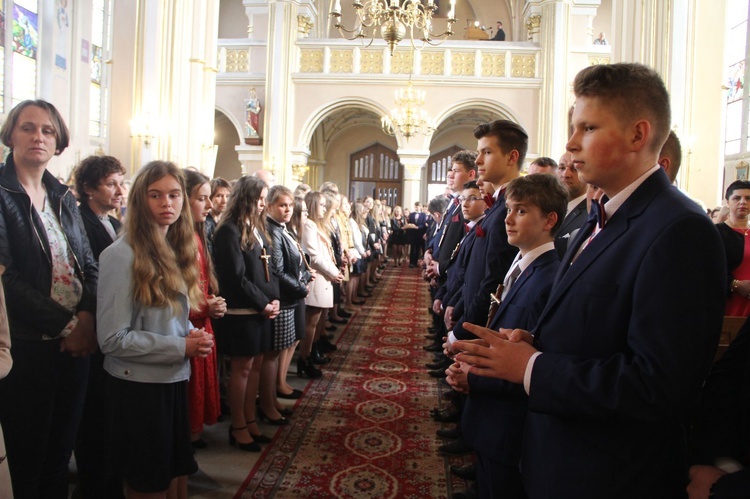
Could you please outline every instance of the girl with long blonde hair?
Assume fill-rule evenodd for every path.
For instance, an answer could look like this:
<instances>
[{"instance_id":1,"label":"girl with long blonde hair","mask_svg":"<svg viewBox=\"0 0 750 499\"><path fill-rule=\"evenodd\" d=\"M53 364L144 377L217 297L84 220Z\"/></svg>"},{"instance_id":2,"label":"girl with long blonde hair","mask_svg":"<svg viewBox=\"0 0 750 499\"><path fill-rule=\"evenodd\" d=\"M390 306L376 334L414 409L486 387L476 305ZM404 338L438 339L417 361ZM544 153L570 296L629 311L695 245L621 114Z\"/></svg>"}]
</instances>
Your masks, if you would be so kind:
<instances>
[{"instance_id":1,"label":"girl with long blonde hair","mask_svg":"<svg viewBox=\"0 0 750 499\"><path fill-rule=\"evenodd\" d=\"M190 329L189 310L200 306L205 300L200 288L192 218L188 204L184 177L175 164L162 161L152 161L139 172L130 191L124 237L117 240L101 253L97 316L97 331L100 347L105 356L104 367L109 374L107 388L109 401L112 455L127 484L129 497L187 497L187 475L198 470L191 447L187 403L187 381L190 373L189 358L209 356L213 348L213 337L202 329Z\"/></svg>"},{"instance_id":2,"label":"girl with long blonde hair","mask_svg":"<svg viewBox=\"0 0 750 499\"><path fill-rule=\"evenodd\" d=\"M310 258L310 265L317 273L317 278L310 283L308 295L305 299L306 308L305 327L305 337L300 347L297 367L299 375L306 375L314 378L322 376L321 371L315 367L315 363L327 363L327 359L323 357L317 349L313 349L313 342L319 339L324 327L327 312L333 305L333 282L340 283L343 279L343 274L335 262L328 228L325 222L327 201L324 195L317 191L311 191L306 195L305 200L309 213L302 234L302 246L305 252Z\"/></svg>"}]
</instances>

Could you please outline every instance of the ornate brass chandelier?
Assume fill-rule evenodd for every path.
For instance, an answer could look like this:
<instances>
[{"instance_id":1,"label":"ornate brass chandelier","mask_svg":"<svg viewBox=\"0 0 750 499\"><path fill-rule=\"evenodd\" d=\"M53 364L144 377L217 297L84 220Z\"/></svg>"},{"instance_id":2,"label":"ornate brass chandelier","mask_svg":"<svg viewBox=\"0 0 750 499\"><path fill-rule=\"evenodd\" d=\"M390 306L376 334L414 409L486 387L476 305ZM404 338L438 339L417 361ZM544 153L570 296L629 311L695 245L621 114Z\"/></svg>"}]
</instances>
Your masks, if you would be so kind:
<instances>
[{"instance_id":1,"label":"ornate brass chandelier","mask_svg":"<svg viewBox=\"0 0 750 499\"><path fill-rule=\"evenodd\" d=\"M418 134L427 135L431 134L435 129L425 110L421 108L425 101L425 91L414 89L410 80L407 87L398 89L395 94L395 100L397 107L393 109L390 116L385 116L381 118L381 124L384 132L390 135L394 135L399 134L405 136L407 140L411 137Z\"/></svg>"},{"instance_id":2,"label":"ornate brass chandelier","mask_svg":"<svg viewBox=\"0 0 750 499\"><path fill-rule=\"evenodd\" d=\"M407 27L412 47L416 48L414 44L415 36L425 44L438 45L453 34L452 25L457 22L455 15L455 6L456 0L450 0L451 9L448 15L445 33L437 34L432 32L432 19L438 8L433 0L425 0L426 4L421 0L364 0L354 0L353 6L357 15L356 25L351 29L345 28L341 23L341 5L340 0L336 0L330 15L334 18L334 26L339 30L343 37L352 40L358 38L364 40L369 39L368 47L372 42L379 26L382 38L387 42L392 56L396 46L406 35Z\"/></svg>"}]
</instances>

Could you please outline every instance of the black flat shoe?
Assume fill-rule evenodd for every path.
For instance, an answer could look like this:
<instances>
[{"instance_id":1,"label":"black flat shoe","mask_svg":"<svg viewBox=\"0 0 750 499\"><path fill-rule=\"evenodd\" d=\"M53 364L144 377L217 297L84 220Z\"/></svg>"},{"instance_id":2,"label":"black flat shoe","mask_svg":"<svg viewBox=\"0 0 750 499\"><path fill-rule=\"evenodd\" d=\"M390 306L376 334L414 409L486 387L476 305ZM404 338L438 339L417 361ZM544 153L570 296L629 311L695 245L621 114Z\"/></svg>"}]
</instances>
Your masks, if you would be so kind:
<instances>
[{"instance_id":1,"label":"black flat shoe","mask_svg":"<svg viewBox=\"0 0 750 499\"><path fill-rule=\"evenodd\" d=\"M277 398L292 400L300 399L303 394L304 393L300 390L294 389L293 390L290 394L285 394L277 390L276 395L277 393Z\"/></svg>"},{"instance_id":2,"label":"black flat shoe","mask_svg":"<svg viewBox=\"0 0 750 499\"><path fill-rule=\"evenodd\" d=\"M351 304L358 306L364 305L366 302L366 300L356 301L352 300ZM360 297L363 295L359 295Z\"/></svg>"},{"instance_id":3,"label":"black flat shoe","mask_svg":"<svg viewBox=\"0 0 750 499\"><path fill-rule=\"evenodd\" d=\"M289 424L289 420L283 416L277 419L271 419L265 415L262 409L258 407L256 412L259 419L268 423L275 426L285 426Z\"/></svg>"},{"instance_id":4,"label":"black flat shoe","mask_svg":"<svg viewBox=\"0 0 750 499\"><path fill-rule=\"evenodd\" d=\"M347 319L343 318L338 319L334 318L330 318L329 321L330 322L333 324L346 324L348 323Z\"/></svg>"},{"instance_id":5,"label":"black flat shoe","mask_svg":"<svg viewBox=\"0 0 750 499\"><path fill-rule=\"evenodd\" d=\"M303 359L302 357L298 357L297 364L297 373L298 377L307 377L313 379L317 379L322 377L322 371L316 368L312 361L312 357L308 357L307 359Z\"/></svg>"},{"instance_id":6,"label":"black flat shoe","mask_svg":"<svg viewBox=\"0 0 750 499\"><path fill-rule=\"evenodd\" d=\"M477 476L477 468L476 464L468 464L470 465L463 466L451 465L449 469L451 473L462 479L467 480L476 480Z\"/></svg>"},{"instance_id":7,"label":"black flat shoe","mask_svg":"<svg viewBox=\"0 0 750 499\"><path fill-rule=\"evenodd\" d=\"M372 294L368 292L364 293L358 293L358 297L363 298L372 297Z\"/></svg>"},{"instance_id":8,"label":"black flat shoe","mask_svg":"<svg viewBox=\"0 0 750 499\"><path fill-rule=\"evenodd\" d=\"M314 346L310 357L313 363L321 365L330 363L331 359L322 355L318 348Z\"/></svg>"},{"instance_id":9,"label":"black flat shoe","mask_svg":"<svg viewBox=\"0 0 750 499\"><path fill-rule=\"evenodd\" d=\"M322 354L328 353L339 350L337 346L328 340L320 338L317 343L318 348Z\"/></svg>"},{"instance_id":10,"label":"black flat shoe","mask_svg":"<svg viewBox=\"0 0 750 499\"><path fill-rule=\"evenodd\" d=\"M278 409L279 412L282 416L287 417L291 417L294 413L293 409L284 407L285 408Z\"/></svg>"},{"instance_id":11,"label":"black flat shoe","mask_svg":"<svg viewBox=\"0 0 750 499\"><path fill-rule=\"evenodd\" d=\"M232 431L240 431L248 428L247 426L240 428L234 429L230 424L229 429L229 442L230 446L237 446L241 450L249 452L259 452L262 450L259 444L255 441L247 443L238 442L234 436Z\"/></svg>"},{"instance_id":12,"label":"black flat shoe","mask_svg":"<svg viewBox=\"0 0 750 499\"><path fill-rule=\"evenodd\" d=\"M350 319L353 314L350 312L340 309L339 310L338 315L345 319Z\"/></svg>"},{"instance_id":13,"label":"black flat shoe","mask_svg":"<svg viewBox=\"0 0 750 499\"><path fill-rule=\"evenodd\" d=\"M336 331L337 329L338 328L334 325L332 325L325 327L326 332L327 331Z\"/></svg>"}]
</instances>

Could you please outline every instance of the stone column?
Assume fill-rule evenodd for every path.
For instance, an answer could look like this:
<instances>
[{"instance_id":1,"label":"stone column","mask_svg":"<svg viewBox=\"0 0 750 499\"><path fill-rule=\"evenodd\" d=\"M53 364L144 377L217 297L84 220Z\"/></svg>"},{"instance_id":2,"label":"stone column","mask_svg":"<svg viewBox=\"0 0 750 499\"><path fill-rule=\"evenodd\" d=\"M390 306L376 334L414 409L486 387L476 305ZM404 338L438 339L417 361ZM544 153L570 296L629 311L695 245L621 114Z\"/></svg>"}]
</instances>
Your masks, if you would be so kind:
<instances>
[{"instance_id":1,"label":"stone column","mask_svg":"<svg viewBox=\"0 0 750 499\"><path fill-rule=\"evenodd\" d=\"M296 0L271 0L268 5L269 10L268 21L268 35L265 107L263 131L264 151L264 168L272 168L271 163L275 164L277 182L284 184L290 183L292 175L291 165L292 159L290 152L293 141L291 134L293 128L294 92L291 76L293 69L294 54L296 49L294 43L299 34L297 17L299 4Z\"/></svg>"},{"instance_id":2,"label":"stone column","mask_svg":"<svg viewBox=\"0 0 750 499\"><path fill-rule=\"evenodd\" d=\"M422 196L422 171L428 159L430 154L429 150L412 150L400 148L397 152L400 160L404 167L404 173L402 202L402 206L412 206L416 201L420 201Z\"/></svg>"},{"instance_id":3,"label":"stone column","mask_svg":"<svg viewBox=\"0 0 750 499\"><path fill-rule=\"evenodd\" d=\"M539 75L542 79L541 98L539 109L539 122L537 150L540 155L557 158L564 152L568 137L567 128L568 98L569 91L568 74L568 62L570 14L570 0L547 0L540 2L528 2L526 12L529 17L538 12L541 17L539 36L539 42L542 49ZM533 137L533 130L528 134Z\"/></svg>"},{"instance_id":4,"label":"stone column","mask_svg":"<svg viewBox=\"0 0 750 499\"><path fill-rule=\"evenodd\" d=\"M135 64L135 77L132 124L135 170L152 159L168 159L182 167L191 166L212 173L214 164L213 128L215 100L216 48L219 4L217 0L138 0Z\"/></svg>"}]
</instances>

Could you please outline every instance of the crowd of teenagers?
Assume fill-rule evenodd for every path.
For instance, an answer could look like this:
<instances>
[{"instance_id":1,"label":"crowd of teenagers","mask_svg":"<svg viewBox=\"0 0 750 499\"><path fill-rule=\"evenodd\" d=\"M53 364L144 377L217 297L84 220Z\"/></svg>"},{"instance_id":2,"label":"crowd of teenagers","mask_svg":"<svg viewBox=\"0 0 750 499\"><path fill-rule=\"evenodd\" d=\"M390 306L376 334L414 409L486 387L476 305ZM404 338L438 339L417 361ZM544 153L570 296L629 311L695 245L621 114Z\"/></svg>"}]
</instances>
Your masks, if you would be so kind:
<instances>
[{"instance_id":1,"label":"crowd of teenagers","mask_svg":"<svg viewBox=\"0 0 750 499\"><path fill-rule=\"evenodd\" d=\"M566 150L558 162L545 156L531 161L527 176L520 173L528 147L528 133L515 122L500 120L476 126L477 150L455 153L446 181L451 200L433 199L428 209L436 224L427 233L427 244L419 264L431 290L433 323L426 336L435 358L425 366L446 388L441 405L431 411L444 456L472 454L471 465L450 467L451 472L471 483L467 489L452 493L454 498L749 498L750 486L750 322L746 324L724 355L714 363L724 316L747 317L750 312L750 181L733 181L726 190L727 220L713 224L706 211L673 185L681 162L680 141L671 129L669 95L658 73L637 63L591 67L577 74L573 87L576 98Z\"/></svg>"},{"instance_id":2,"label":"crowd of teenagers","mask_svg":"<svg viewBox=\"0 0 750 499\"><path fill-rule=\"evenodd\" d=\"M302 183L295 191L274 183L273 173L262 170L232 182L208 178L192 167L183 169L168 161L151 161L129 182L124 168L114 156L90 156L77 165L71 186L60 182L47 169L50 159L68 147L68 129L56 108L45 100L23 101L10 112L0 134L10 153L0 172L0 261L5 301L0 310L0 416L8 456L0 446L0 497L33 498L65 498L69 493L68 465L75 451L80 498L186 497L188 475L198 471L193 452L209 445L201 437L204 427L226 417L229 421L228 444L242 451L257 452L272 439L260 432L259 420L278 426L288 425L292 414L278 399L298 399L304 394L286 381L296 351L296 375L318 379L336 347L329 332L346 322L371 294L386 266L390 224L382 203L369 197L350 203L333 182L324 183L317 192Z\"/></svg>"},{"instance_id":3,"label":"crowd of teenagers","mask_svg":"<svg viewBox=\"0 0 750 499\"><path fill-rule=\"evenodd\" d=\"M0 464L0 493L19 498L65 498L68 494L68 462L75 451L81 497L187 497L187 476L198 470L193 452L208 445L201 437L204 426L228 418L228 444L253 453L271 440L258 427L259 419L281 427L293 416L278 400L304 396L286 381L296 355L296 375L318 379L336 348L328 332L345 323L370 295L391 257L399 265L420 266L432 292L431 375L443 379L449 404L432 412L435 421L458 423L438 430L445 454L477 453L474 467L451 468L458 476L476 479L476 487L453 495L493 498L746 498L750 489L750 326L745 327L722 359L713 363L724 314L744 312L750 299L749 183L731 184L726 194L730 218L719 230L696 204L672 185L680 163L679 142L671 131L669 95L658 73L639 64L612 64L586 68L575 77L571 135L559 163L544 157L533 162L528 176L519 175L528 147L528 133L516 122L498 120L476 126L477 150L454 154L445 194L410 212L367 197L352 203L329 181L315 191L303 184L291 192L265 171L230 182L164 161L149 162L129 184L117 158L91 156L76 167L74 187L62 184L47 169L50 159L68 146L68 129L54 105L41 100L21 102L7 115L0 137L11 153L0 170L0 258L4 303L0 302L0 420L8 453Z\"/></svg>"}]
</instances>

